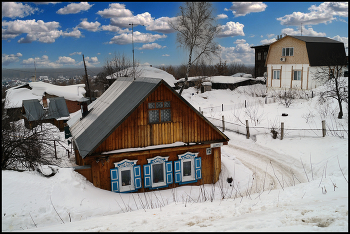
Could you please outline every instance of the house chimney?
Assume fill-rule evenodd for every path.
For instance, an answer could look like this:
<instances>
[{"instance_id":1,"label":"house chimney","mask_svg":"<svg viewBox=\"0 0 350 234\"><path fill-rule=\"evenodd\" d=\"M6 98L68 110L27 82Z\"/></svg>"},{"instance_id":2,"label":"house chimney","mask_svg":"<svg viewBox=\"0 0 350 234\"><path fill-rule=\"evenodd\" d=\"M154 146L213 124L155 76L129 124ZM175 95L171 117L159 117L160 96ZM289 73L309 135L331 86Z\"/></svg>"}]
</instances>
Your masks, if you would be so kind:
<instances>
[{"instance_id":1,"label":"house chimney","mask_svg":"<svg viewBox=\"0 0 350 234\"><path fill-rule=\"evenodd\" d=\"M46 94L44 92L43 98L42 96L43 107L46 108L48 107Z\"/></svg>"},{"instance_id":2,"label":"house chimney","mask_svg":"<svg viewBox=\"0 0 350 234\"><path fill-rule=\"evenodd\" d=\"M88 107L87 102L83 102L81 105L82 117L84 118L88 113Z\"/></svg>"}]
</instances>

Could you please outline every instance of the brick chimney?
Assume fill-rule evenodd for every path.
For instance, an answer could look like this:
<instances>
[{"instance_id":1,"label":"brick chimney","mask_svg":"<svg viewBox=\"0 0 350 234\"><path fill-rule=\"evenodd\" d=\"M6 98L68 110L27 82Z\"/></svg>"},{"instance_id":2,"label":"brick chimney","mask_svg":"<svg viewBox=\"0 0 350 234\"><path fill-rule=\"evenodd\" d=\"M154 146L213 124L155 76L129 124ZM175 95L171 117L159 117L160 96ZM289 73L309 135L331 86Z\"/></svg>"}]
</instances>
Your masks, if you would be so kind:
<instances>
[{"instance_id":1,"label":"brick chimney","mask_svg":"<svg viewBox=\"0 0 350 234\"><path fill-rule=\"evenodd\" d=\"M46 94L44 94L42 98L43 106L45 108L47 108L48 107Z\"/></svg>"}]
</instances>

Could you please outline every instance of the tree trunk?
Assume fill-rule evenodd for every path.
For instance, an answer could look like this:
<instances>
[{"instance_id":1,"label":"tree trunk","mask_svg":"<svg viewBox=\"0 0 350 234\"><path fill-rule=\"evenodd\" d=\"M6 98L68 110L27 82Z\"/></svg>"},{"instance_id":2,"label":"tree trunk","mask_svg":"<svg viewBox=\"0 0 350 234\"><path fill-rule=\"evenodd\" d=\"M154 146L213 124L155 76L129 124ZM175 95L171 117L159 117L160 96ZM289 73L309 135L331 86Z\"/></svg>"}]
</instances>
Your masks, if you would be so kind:
<instances>
[{"instance_id":1,"label":"tree trunk","mask_svg":"<svg viewBox=\"0 0 350 234\"><path fill-rule=\"evenodd\" d=\"M192 52L192 48L190 51L188 65L187 64L187 69L185 77L185 81L182 87L181 88L181 89L179 93L180 97L182 93L184 88L188 83L188 78L191 65Z\"/></svg>"}]
</instances>

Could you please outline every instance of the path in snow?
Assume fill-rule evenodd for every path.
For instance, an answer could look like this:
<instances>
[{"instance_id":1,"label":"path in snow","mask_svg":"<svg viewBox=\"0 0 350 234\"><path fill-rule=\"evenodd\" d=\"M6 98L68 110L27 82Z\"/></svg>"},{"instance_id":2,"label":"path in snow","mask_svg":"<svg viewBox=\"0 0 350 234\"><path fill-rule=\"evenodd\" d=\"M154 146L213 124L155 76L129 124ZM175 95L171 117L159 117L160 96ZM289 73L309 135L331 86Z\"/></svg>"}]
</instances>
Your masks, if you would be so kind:
<instances>
[{"instance_id":1,"label":"path in snow","mask_svg":"<svg viewBox=\"0 0 350 234\"><path fill-rule=\"evenodd\" d=\"M250 193L255 193L273 189L283 188L296 185L297 184L307 182L307 181L301 161L297 160L293 157L286 155L277 152L259 145L249 140L247 141L242 141L230 140L225 149L253 172L253 180L249 181ZM224 149L223 154L227 154Z\"/></svg>"}]
</instances>

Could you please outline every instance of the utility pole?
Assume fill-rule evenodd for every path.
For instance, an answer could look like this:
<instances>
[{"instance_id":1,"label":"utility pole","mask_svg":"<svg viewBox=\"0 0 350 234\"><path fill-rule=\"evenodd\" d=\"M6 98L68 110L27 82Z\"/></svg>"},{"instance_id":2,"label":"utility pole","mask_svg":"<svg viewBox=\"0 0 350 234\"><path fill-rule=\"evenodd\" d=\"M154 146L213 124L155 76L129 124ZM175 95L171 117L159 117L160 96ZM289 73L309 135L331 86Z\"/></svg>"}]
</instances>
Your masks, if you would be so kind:
<instances>
[{"instance_id":1,"label":"utility pole","mask_svg":"<svg viewBox=\"0 0 350 234\"><path fill-rule=\"evenodd\" d=\"M87 86L87 89L89 93L90 103L92 103L91 95L91 91L89 87L88 75L87 74L86 66L84 58L84 55L82 55L83 57L84 66L85 70L85 74Z\"/></svg>"},{"instance_id":2,"label":"utility pole","mask_svg":"<svg viewBox=\"0 0 350 234\"><path fill-rule=\"evenodd\" d=\"M301 37L302 35L302 22L301 24Z\"/></svg>"},{"instance_id":3,"label":"utility pole","mask_svg":"<svg viewBox=\"0 0 350 234\"><path fill-rule=\"evenodd\" d=\"M135 81L135 72L134 57L134 50L133 35L133 23L130 23L132 24L128 24L132 26L132 46L133 60L133 77Z\"/></svg>"}]
</instances>

